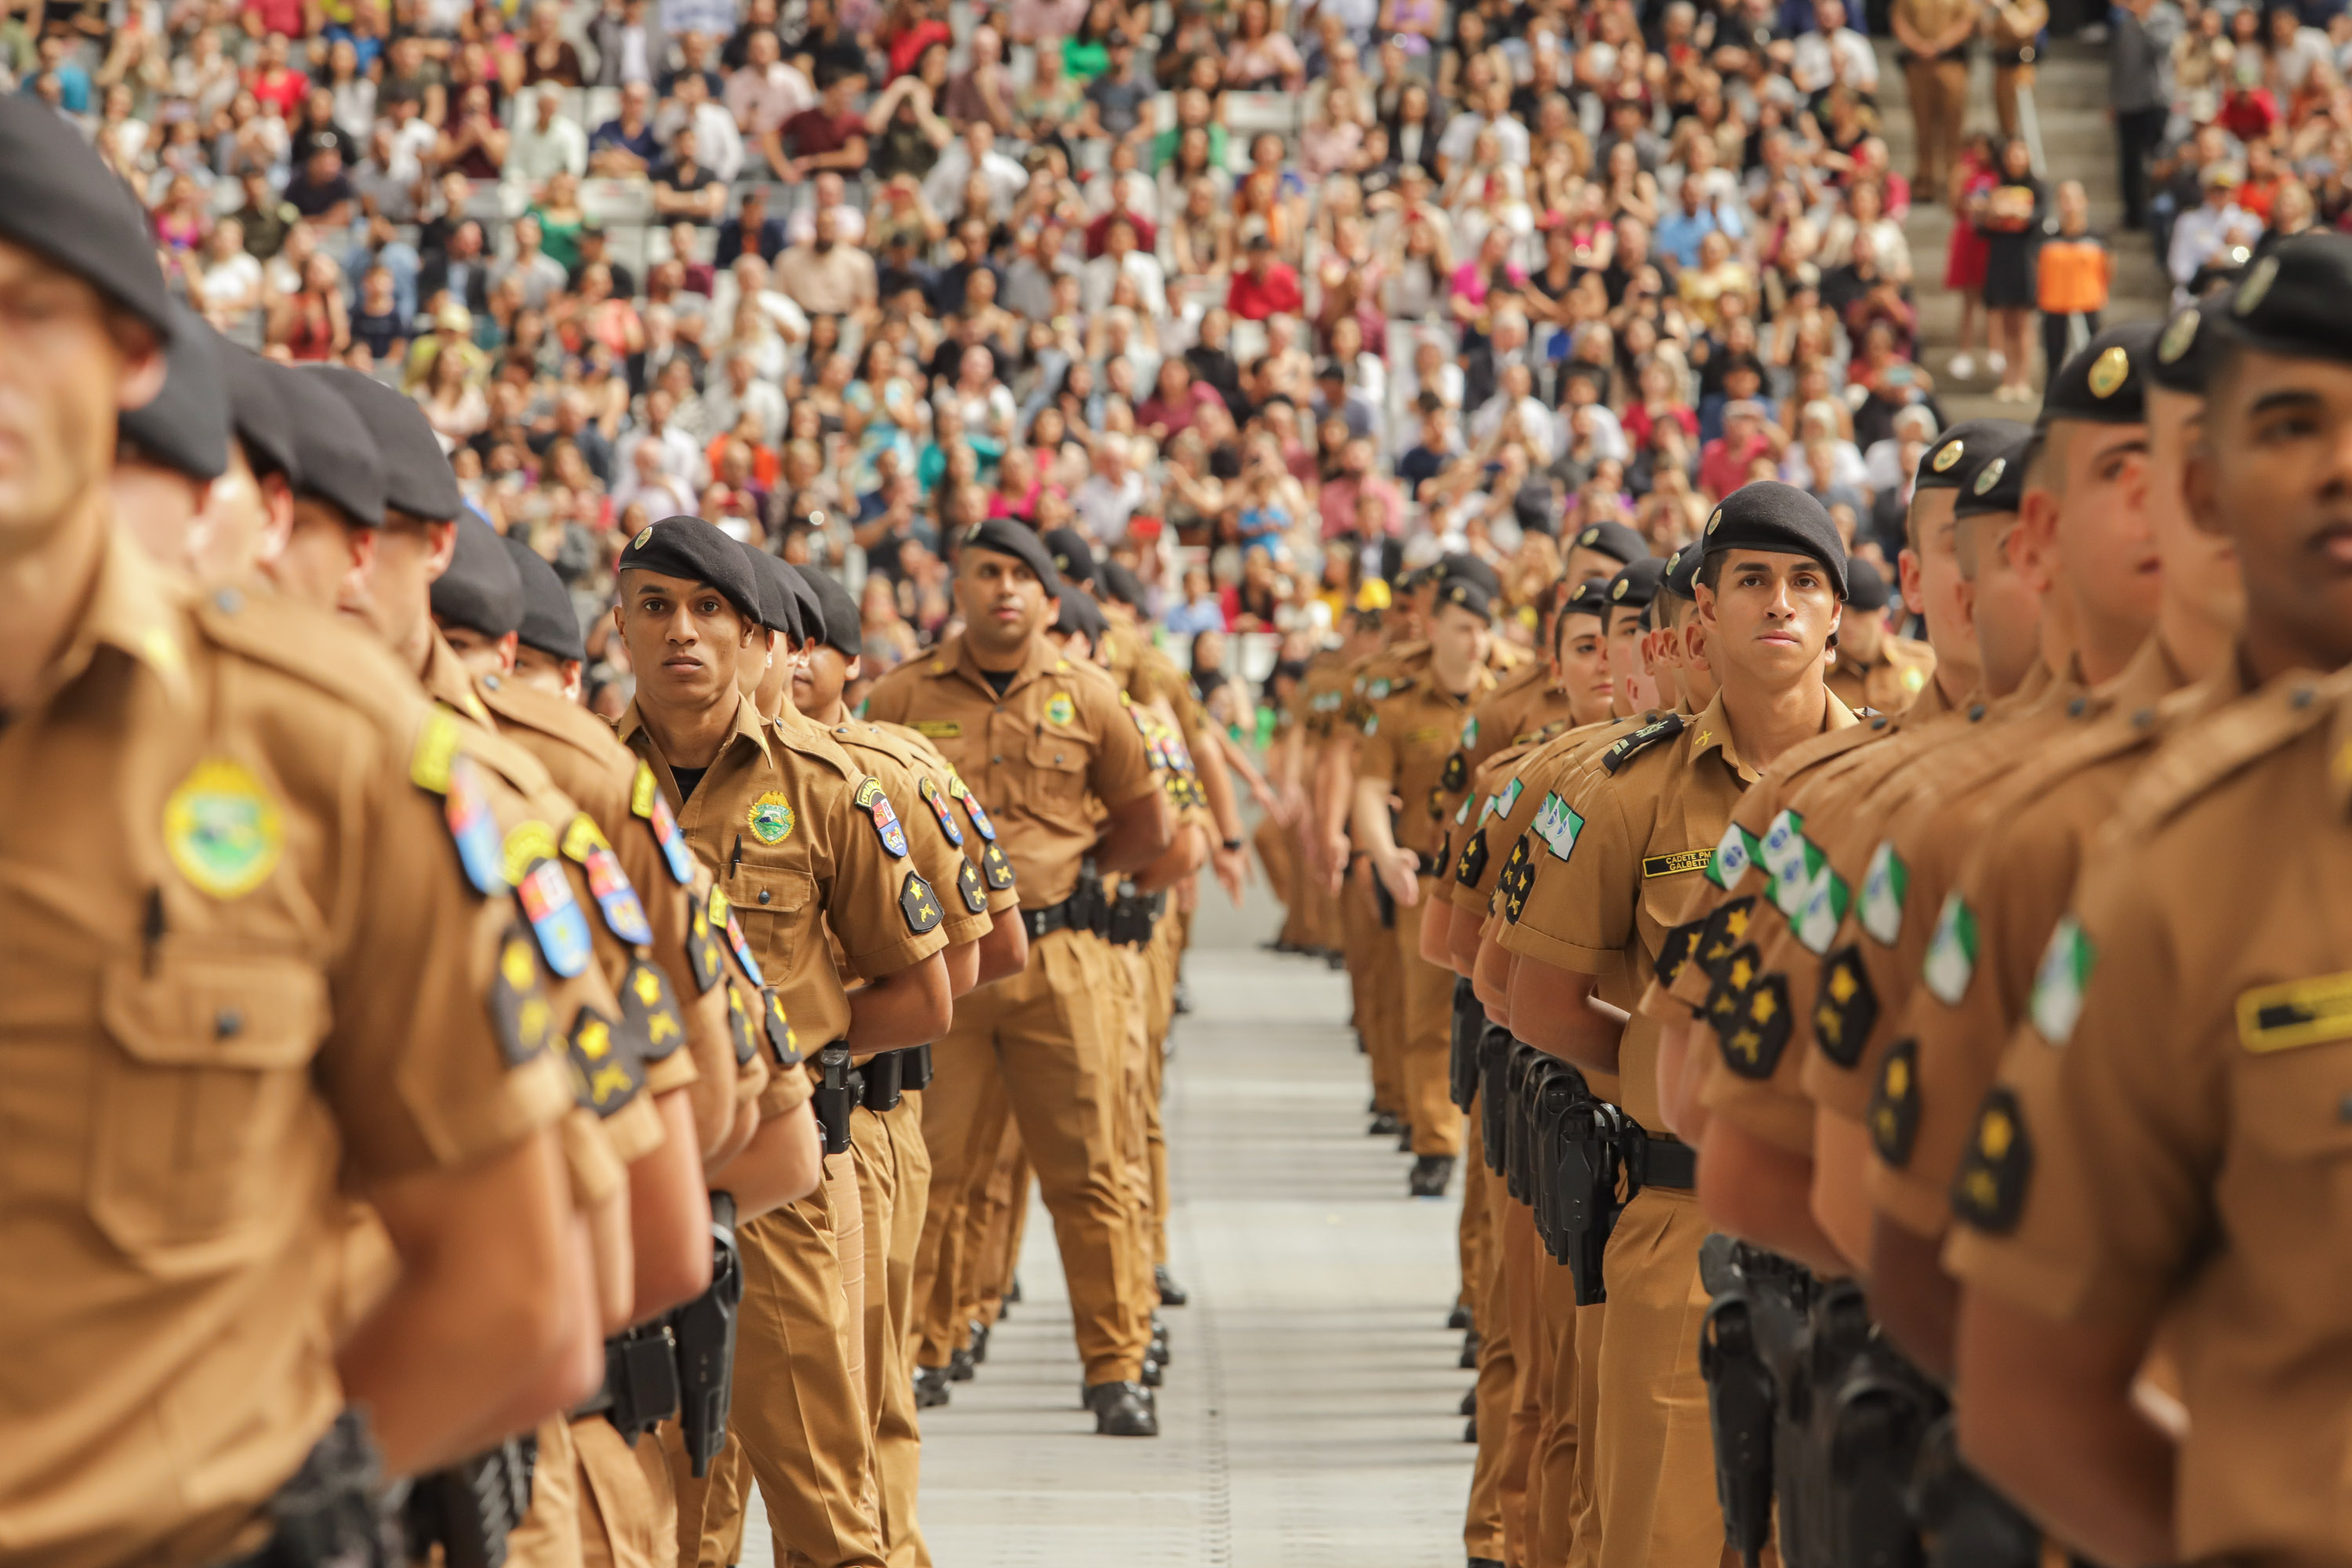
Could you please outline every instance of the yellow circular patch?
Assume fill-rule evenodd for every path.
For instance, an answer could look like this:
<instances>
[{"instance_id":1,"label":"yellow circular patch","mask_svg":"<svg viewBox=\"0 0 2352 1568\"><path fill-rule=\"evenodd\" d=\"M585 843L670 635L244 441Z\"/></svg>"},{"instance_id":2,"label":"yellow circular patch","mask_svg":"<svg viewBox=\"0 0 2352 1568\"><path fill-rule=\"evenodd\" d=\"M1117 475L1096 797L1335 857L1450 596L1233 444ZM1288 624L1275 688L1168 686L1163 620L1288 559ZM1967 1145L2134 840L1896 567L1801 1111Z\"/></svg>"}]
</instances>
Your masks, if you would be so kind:
<instances>
[{"instance_id":1,"label":"yellow circular patch","mask_svg":"<svg viewBox=\"0 0 2352 1568\"><path fill-rule=\"evenodd\" d=\"M2200 322L2200 313L2193 307L2179 312L2166 329L2158 344L2158 357L2162 363L2168 365L2176 363L2187 353L2194 342Z\"/></svg>"},{"instance_id":2,"label":"yellow circular patch","mask_svg":"<svg viewBox=\"0 0 2352 1568\"><path fill-rule=\"evenodd\" d=\"M1723 519L1723 509L1719 506L1711 515L1706 528L1706 532L1710 535L1717 531Z\"/></svg>"},{"instance_id":3,"label":"yellow circular patch","mask_svg":"<svg viewBox=\"0 0 2352 1568\"><path fill-rule=\"evenodd\" d=\"M2231 306L2233 313L2242 318L2250 315L2258 309L2275 280L2280 267L2275 254L2263 257L2256 262L2238 289Z\"/></svg>"},{"instance_id":4,"label":"yellow circular patch","mask_svg":"<svg viewBox=\"0 0 2352 1568\"><path fill-rule=\"evenodd\" d=\"M2095 396L2103 400L2114 395L2127 380L2130 369L2128 355L2123 346L2116 345L2105 350L2091 367L2087 378L2088 387Z\"/></svg>"},{"instance_id":5,"label":"yellow circular patch","mask_svg":"<svg viewBox=\"0 0 2352 1568\"><path fill-rule=\"evenodd\" d=\"M1047 722L1058 726L1067 726L1073 723L1075 719L1075 708L1073 700L1067 693L1056 692L1049 699L1044 714Z\"/></svg>"},{"instance_id":6,"label":"yellow circular patch","mask_svg":"<svg viewBox=\"0 0 2352 1568\"><path fill-rule=\"evenodd\" d=\"M1979 497L1987 495L2000 481L2005 471L2006 458L1996 458L1980 471L1973 486L1974 493Z\"/></svg>"},{"instance_id":7,"label":"yellow circular patch","mask_svg":"<svg viewBox=\"0 0 2352 1568\"><path fill-rule=\"evenodd\" d=\"M1948 443L1937 452L1931 461L1931 468L1937 473L1948 472L1961 459L1965 452L1965 440L1954 440Z\"/></svg>"},{"instance_id":8,"label":"yellow circular patch","mask_svg":"<svg viewBox=\"0 0 2352 1568\"><path fill-rule=\"evenodd\" d=\"M632 542L632 548L644 549L654 536L654 527L649 524L640 531Z\"/></svg>"},{"instance_id":9,"label":"yellow circular patch","mask_svg":"<svg viewBox=\"0 0 2352 1568\"><path fill-rule=\"evenodd\" d=\"M282 855L284 831L281 810L255 775L243 764L224 757L200 761L172 792L164 803L163 827L166 850L176 868L198 889L217 899L234 899L252 890L268 877Z\"/></svg>"},{"instance_id":10,"label":"yellow circular patch","mask_svg":"<svg viewBox=\"0 0 2352 1568\"><path fill-rule=\"evenodd\" d=\"M762 844L772 846L782 842L794 828L796 818L793 808L782 793L771 791L762 794L751 805L747 816L748 825L754 837Z\"/></svg>"}]
</instances>

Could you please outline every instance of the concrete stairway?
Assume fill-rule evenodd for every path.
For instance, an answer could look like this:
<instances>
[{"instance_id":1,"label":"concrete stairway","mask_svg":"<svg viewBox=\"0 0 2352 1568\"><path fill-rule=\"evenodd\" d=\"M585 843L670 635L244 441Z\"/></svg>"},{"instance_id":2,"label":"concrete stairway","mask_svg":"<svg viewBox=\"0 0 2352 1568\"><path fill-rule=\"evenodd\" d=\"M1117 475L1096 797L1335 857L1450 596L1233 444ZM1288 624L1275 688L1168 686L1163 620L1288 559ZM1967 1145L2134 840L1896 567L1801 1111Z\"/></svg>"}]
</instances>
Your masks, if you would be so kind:
<instances>
[{"instance_id":1,"label":"concrete stairway","mask_svg":"<svg viewBox=\"0 0 2352 1568\"><path fill-rule=\"evenodd\" d=\"M2035 94L2047 181L2080 180L2090 197L2093 229L2105 237L2117 260L2108 321L2152 318L2166 311L2169 287L2146 233L2124 233L2113 128L2107 117L2106 62L2103 47L2061 39L2042 60ZM1953 218L1946 206L1914 201L1905 226L1913 258L1923 342L1921 358L1936 379L1940 400L1951 419L1990 415L2018 416L2026 405L1998 404L1990 395L1995 384L1978 352L1975 376L1962 383L1948 374L1960 321L1960 298L1942 286ZM1893 166L1907 174L1916 165L1916 143L1905 82L1888 40L1881 39L1881 109ZM1990 61L1979 50L1971 75L1967 128L1970 132L1995 128Z\"/></svg>"}]
</instances>

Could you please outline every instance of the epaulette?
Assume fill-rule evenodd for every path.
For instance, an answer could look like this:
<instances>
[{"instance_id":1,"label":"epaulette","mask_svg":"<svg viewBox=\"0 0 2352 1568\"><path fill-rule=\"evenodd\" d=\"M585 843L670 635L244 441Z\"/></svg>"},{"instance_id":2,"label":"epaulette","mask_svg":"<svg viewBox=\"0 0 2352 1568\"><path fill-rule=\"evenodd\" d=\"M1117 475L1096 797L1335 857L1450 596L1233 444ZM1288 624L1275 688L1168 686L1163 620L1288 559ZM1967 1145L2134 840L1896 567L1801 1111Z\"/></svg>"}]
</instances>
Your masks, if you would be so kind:
<instances>
[{"instance_id":1,"label":"epaulette","mask_svg":"<svg viewBox=\"0 0 2352 1568\"><path fill-rule=\"evenodd\" d=\"M1524 670L1541 671L1546 667L1538 662L1530 652L1498 637L1490 642L1487 667L1501 675L1515 674Z\"/></svg>"},{"instance_id":2,"label":"epaulette","mask_svg":"<svg viewBox=\"0 0 2352 1568\"><path fill-rule=\"evenodd\" d=\"M599 763L613 763L616 748L625 754L610 724L583 707L513 679L492 675L476 678L475 686L483 701L497 716L572 745Z\"/></svg>"},{"instance_id":3,"label":"epaulette","mask_svg":"<svg viewBox=\"0 0 2352 1568\"><path fill-rule=\"evenodd\" d=\"M1512 748L1522 748L1542 742L1567 732L1574 726L1571 719L1557 719L1537 730L1514 736L1510 742Z\"/></svg>"},{"instance_id":4,"label":"epaulette","mask_svg":"<svg viewBox=\"0 0 2352 1568\"><path fill-rule=\"evenodd\" d=\"M2337 717L2338 709L2352 699L2352 673L2342 672L2324 678L2300 671L2273 682L2262 691L2182 723L2134 777L2119 801L2107 833L2125 836L2154 828L2252 763ZM2174 693L2158 706L2159 712L2175 712L2195 700L2197 687ZM2335 795L2342 795L2346 778L2344 768L2331 763L2329 783Z\"/></svg>"},{"instance_id":5,"label":"epaulette","mask_svg":"<svg viewBox=\"0 0 2352 1568\"><path fill-rule=\"evenodd\" d=\"M1855 724L1829 731L1807 738L1790 747L1764 769L1765 774L1786 780L1864 743L1885 738L1893 732L1889 721L1884 716L1871 716Z\"/></svg>"},{"instance_id":6,"label":"epaulette","mask_svg":"<svg viewBox=\"0 0 2352 1568\"><path fill-rule=\"evenodd\" d=\"M402 668L383 641L333 613L266 589L224 586L194 596L190 616L203 634L216 645L334 695L388 723L404 746L414 727L414 706L426 702L413 672Z\"/></svg>"},{"instance_id":7,"label":"epaulette","mask_svg":"<svg viewBox=\"0 0 2352 1568\"><path fill-rule=\"evenodd\" d=\"M867 776L828 731L820 729L814 734L800 733L789 729L780 719L766 721L773 742L799 754L823 761L853 784Z\"/></svg>"},{"instance_id":8,"label":"epaulette","mask_svg":"<svg viewBox=\"0 0 2352 1568\"><path fill-rule=\"evenodd\" d=\"M1624 736L1610 746L1600 761L1604 771L1613 775L1631 759L1657 743L1678 736L1686 726L1686 720L1679 712L1668 714Z\"/></svg>"}]
</instances>

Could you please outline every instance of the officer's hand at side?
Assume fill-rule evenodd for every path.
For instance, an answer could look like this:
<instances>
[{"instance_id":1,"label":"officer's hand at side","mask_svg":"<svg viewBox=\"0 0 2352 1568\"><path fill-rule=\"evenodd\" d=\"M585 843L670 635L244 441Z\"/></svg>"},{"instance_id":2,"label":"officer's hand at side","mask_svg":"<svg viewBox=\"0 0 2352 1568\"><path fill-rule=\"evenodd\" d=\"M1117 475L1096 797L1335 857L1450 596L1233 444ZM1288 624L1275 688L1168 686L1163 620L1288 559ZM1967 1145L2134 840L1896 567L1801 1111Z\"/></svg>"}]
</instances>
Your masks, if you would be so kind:
<instances>
[{"instance_id":1,"label":"officer's hand at side","mask_svg":"<svg viewBox=\"0 0 2352 1568\"><path fill-rule=\"evenodd\" d=\"M1418 858L1412 850L1393 847L1374 856L1375 868L1381 881L1399 904L1412 907L1419 902Z\"/></svg>"}]
</instances>

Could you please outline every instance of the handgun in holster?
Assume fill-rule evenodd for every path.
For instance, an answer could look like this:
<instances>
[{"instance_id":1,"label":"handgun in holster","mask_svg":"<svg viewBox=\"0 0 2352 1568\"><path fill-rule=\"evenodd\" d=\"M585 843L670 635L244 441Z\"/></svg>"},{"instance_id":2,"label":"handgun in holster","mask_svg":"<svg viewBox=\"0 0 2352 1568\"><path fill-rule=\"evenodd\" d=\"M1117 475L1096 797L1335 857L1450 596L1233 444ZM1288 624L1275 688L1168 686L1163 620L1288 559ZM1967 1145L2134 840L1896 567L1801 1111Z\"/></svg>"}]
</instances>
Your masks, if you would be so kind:
<instances>
[{"instance_id":1,"label":"handgun in holster","mask_svg":"<svg viewBox=\"0 0 2352 1568\"><path fill-rule=\"evenodd\" d=\"M346 1408L315 1444L298 1470L273 1493L265 1506L273 1531L258 1552L236 1561L232 1568L395 1568L404 1563L401 1510L387 1488L363 1409Z\"/></svg>"},{"instance_id":2,"label":"handgun in holster","mask_svg":"<svg viewBox=\"0 0 2352 1568\"><path fill-rule=\"evenodd\" d=\"M1567 1262L1571 1244L1570 1231L1580 1194L1571 1188L1582 1175L1582 1164L1570 1157L1570 1121L1591 1097L1583 1075L1570 1064L1554 1059L1538 1085L1534 1112L1536 1230L1548 1253L1558 1262Z\"/></svg>"},{"instance_id":3,"label":"handgun in holster","mask_svg":"<svg viewBox=\"0 0 2352 1568\"><path fill-rule=\"evenodd\" d=\"M1730 1261L1730 1238L1713 1235L1702 1245L1701 1280L1712 1298L1703 1322L1699 1349L1699 1367L1707 1389L1719 1507L1725 1521L1725 1540L1749 1568L1759 1568L1772 1531L1776 1391L1759 1337L1763 1310L1748 1281Z\"/></svg>"},{"instance_id":4,"label":"handgun in holster","mask_svg":"<svg viewBox=\"0 0 2352 1568\"><path fill-rule=\"evenodd\" d=\"M1500 1176L1506 1166L1508 1110L1507 1074L1508 1060L1517 1045L1507 1030L1490 1024L1480 1037L1478 1054L1480 1080L1477 1105L1482 1122L1483 1155L1491 1173Z\"/></svg>"},{"instance_id":5,"label":"handgun in holster","mask_svg":"<svg viewBox=\"0 0 2352 1568\"><path fill-rule=\"evenodd\" d=\"M667 1317L651 1323L635 1326L604 1341L605 1375L602 1386L590 1400L572 1412L575 1417L603 1414L632 1447L639 1436L678 1411L680 1390L677 1346Z\"/></svg>"},{"instance_id":6,"label":"handgun in holster","mask_svg":"<svg viewBox=\"0 0 2352 1568\"><path fill-rule=\"evenodd\" d=\"M1900 1353L1872 1324L1861 1288L1850 1279L1823 1284L1813 1309L1814 1340L1833 1360L1852 1347L1840 1378L1820 1384L1826 1415L1825 1468L1830 1506L1826 1532L1838 1568L1921 1568L1927 1554L1909 1497L1923 1441L1929 1427L1949 1406L1935 1383Z\"/></svg>"},{"instance_id":7,"label":"handgun in holster","mask_svg":"<svg viewBox=\"0 0 2352 1568\"><path fill-rule=\"evenodd\" d=\"M1456 976L1454 986L1449 1040L1449 1099L1457 1109L1466 1112L1472 1109L1477 1091L1477 1046L1486 1025L1484 1009L1477 1000L1469 979Z\"/></svg>"},{"instance_id":8,"label":"handgun in holster","mask_svg":"<svg viewBox=\"0 0 2352 1568\"><path fill-rule=\"evenodd\" d=\"M1073 927L1091 931L1097 938L1108 938L1110 927L1111 901L1093 858L1087 856L1082 862L1077 882L1070 898L1070 922Z\"/></svg>"},{"instance_id":9,"label":"handgun in holster","mask_svg":"<svg viewBox=\"0 0 2352 1568\"><path fill-rule=\"evenodd\" d=\"M1531 1204L1532 1151L1528 1079L1545 1056L1531 1047L1516 1045L1504 1068L1507 1111L1506 1121L1504 1175L1508 1197L1522 1204Z\"/></svg>"},{"instance_id":10,"label":"handgun in holster","mask_svg":"<svg viewBox=\"0 0 2352 1568\"><path fill-rule=\"evenodd\" d=\"M1609 1239L1625 1206L1639 1191L1639 1175L1629 1168L1622 1154L1630 1123L1617 1106L1590 1095L1566 1108L1560 1117L1560 1178L1559 1259L1570 1268L1577 1305L1594 1305L1606 1301L1603 1259Z\"/></svg>"},{"instance_id":11,"label":"handgun in holster","mask_svg":"<svg viewBox=\"0 0 2352 1568\"><path fill-rule=\"evenodd\" d=\"M1115 944L1140 948L1149 944L1166 905L1166 895L1164 891L1146 895L1128 887L1111 901L1108 917L1108 938Z\"/></svg>"},{"instance_id":12,"label":"handgun in holster","mask_svg":"<svg viewBox=\"0 0 2352 1568\"><path fill-rule=\"evenodd\" d=\"M531 1473L536 1455L535 1439L528 1436L509 1439L495 1447L415 1481L404 1509L407 1549L413 1561L430 1561L432 1548L438 1545L445 1568L500 1568L507 1560L509 1537L527 1517L531 1500Z\"/></svg>"},{"instance_id":13,"label":"handgun in holster","mask_svg":"<svg viewBox=\"0 0 2352 1568\"><path fill-rule=\"evenodd\" d=\"M852 1067L850 1054L845 1046L826 1046L818 1055L820 1079L813 1097L813 1110L822 1129L824 1154L830 1156L848 1150L851 1141L851 1116L863 1084Z\"/></svg>"},{"instance_id":14,"label":"handgun in holster","mask_svg":"<svg viewBox=\"0 0 2352 1568\"><path fill-rule=\"evenodd\" d=\"M726 1443L737 1332L737 1317L744 1283L735 1235L736 1206L730 1194L717 1191L709 1194L713 1251L711 1282L702 1294L675 1310L670 1318L679 1386L679 1416L684 1445L695 1478L703 1478Z\"/></svg>"},{"instance_id":15,"label":"handgun in holster","mask_svg":"<svg viewBox=\"0 0 2352 1568\"><path fill-rule=\"evenodd\" d=\"M1911 1513L1927 1538L1926 1559L1931 1568L2036 1568L2042 1559L2042 1534L2034 1523L1965 1464L1958 1456L1955 1417L1948 1413L1929 1423L1919 1443L1910 1496Z\"/></svg>"}]
</instances>

